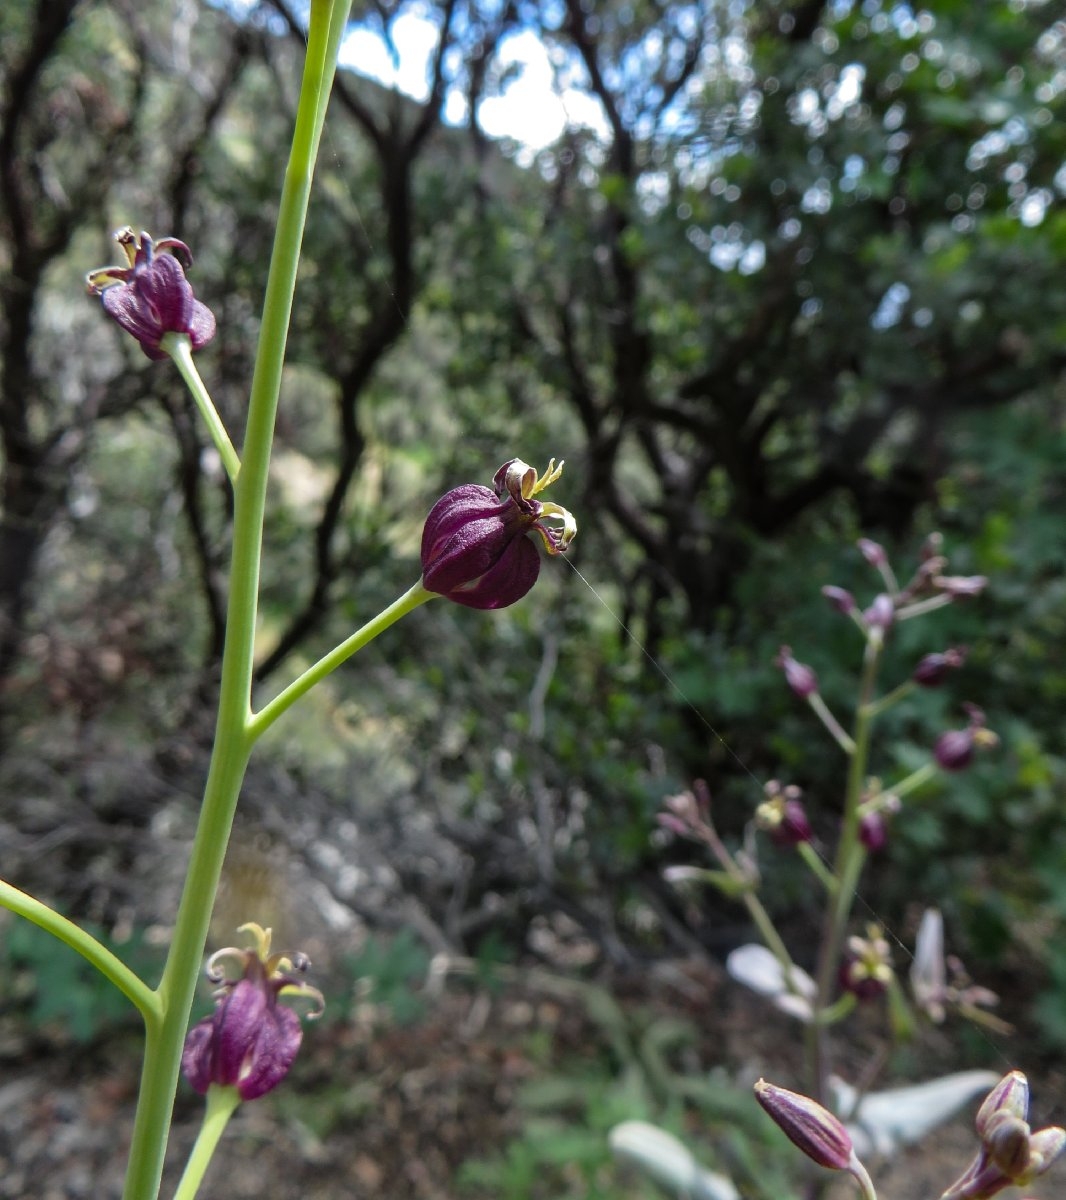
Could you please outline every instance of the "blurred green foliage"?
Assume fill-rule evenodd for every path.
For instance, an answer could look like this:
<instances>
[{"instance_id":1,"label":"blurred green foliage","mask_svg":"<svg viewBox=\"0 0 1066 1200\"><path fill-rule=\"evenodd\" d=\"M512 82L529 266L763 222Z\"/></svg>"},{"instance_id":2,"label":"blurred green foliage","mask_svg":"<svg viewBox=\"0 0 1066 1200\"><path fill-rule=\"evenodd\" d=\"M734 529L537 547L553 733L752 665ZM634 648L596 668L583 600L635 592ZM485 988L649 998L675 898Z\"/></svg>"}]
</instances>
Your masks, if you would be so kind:
<instances>
[{"instance_id":1,"label":"blurred green foliage","mask_svg":"<svg viewBox=\"0 0 1066 1200\"><path fill-rule=\"evenodd\" d=\"M411 102L346 72L328 124L293 325L272 484L261 632L264 696L415 581L422 514L448 486L488 479L507 457L569 460L557 492L582 524L571 562L548 562L530 600L490 617L433 604L333 679L270 737L267 764L328 798L320 811L394 834L399 878L467 953L495 943L521 956L537 919L562 912L604 954L661 953L686 919L713 949L744 936L729 910L686 911L660 881L662 862L688 853L652 839L660 799L698 775L710 780L721 829L738 839L768 777L803 785L817 823L833 823L842 763L771 664L782 642L817 669L826 699L845 716L861 648L854 630L818 596L824 583L850 587L864 604L880 586L852 548L861 533L881 538L902 575L928 531L943 531L953 571L989 575L987 595L895 632L885 685L903 680L923 651L968 643L969 664L942 692L911 697L880 725L873 765L887 781L918 766L968 698L984 707L1001 749L909 805L862 891L893 926L905 927L914 904L939 903L960 954L1042 990L1034 1010L1051 1042L1066 1043L1062 718L1066 679L1063 369L1066 38L1045 5L955 3L633 4L512 6L500 25L482 5L461 5L435 102ZM34 829L75 802L92 812L96 839L48 859L16 858L20 882L78 895L91 850L117 825L148 835L157 800L191 805L217 665L230 511L226 490L176 380L118 339L75 282L113 254L105 233L126 221L193 246L192 283L219 315L219 335L200 365L238 442L299 54L277 7L260 7L239 27L216 7L155 5L132 22L121 5L41 4L0 11L6 105L0 156L12 166L0 203L2 326L4 749L0 780ZM471 70L520 26L536 29L606 112L612 138L574 129L543 150L490 142L442 119L440 96L502 85ZM403 1010L420 952L402 942L361 966ZM465 864L461 883L405 847L420 820ZM804 878L777 854L767 887L804 925ZM94 893L105 908L127 902L114 869Z\"/></svg>"},{"instance_id":2,"label":"blurred green foliage","mask_svg":"<svg viewBox=\"0 0 1066 1200\"><path fill-rule=\"evenodd\" d=\"M24 1016L35 1030L81 1045L121 1024L131 1024L134 1016L129 1001L70 948L27 921L8 920L0 935L0 1002L7 1013ZM146 979L161 967L162 955L138 934L117 943L98 929L91 929L92 934Z\"/></svg>"}]
</instances>

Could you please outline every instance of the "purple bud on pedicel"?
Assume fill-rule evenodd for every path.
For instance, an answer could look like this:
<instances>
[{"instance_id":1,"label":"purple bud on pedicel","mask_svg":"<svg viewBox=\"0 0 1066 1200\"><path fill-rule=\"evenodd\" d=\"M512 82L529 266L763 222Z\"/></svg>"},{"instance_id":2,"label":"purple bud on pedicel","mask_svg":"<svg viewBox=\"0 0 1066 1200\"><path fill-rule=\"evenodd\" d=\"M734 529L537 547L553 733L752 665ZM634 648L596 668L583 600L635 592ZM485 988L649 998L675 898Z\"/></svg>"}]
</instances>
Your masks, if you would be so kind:
<instances>
[{"instance_id":1,"label":"purple bud on pedicel","mask_svg":"<svg viewBox=\"0 0 1066 1200\"><path fill-rule=\"evenodd\" d=\"M938 737L934 746L934 758L942 770L952 772L965 770L973 760L974 745L972 729L967 729L946 731Z\"/></svg>"},{"instance_id":2,"label":"purple bud on pedicel","mask_svg":"<svg viewBox=\"0 0 1066 1200\"><path fill-rule=\"evenodd\" d=\"M871 628L886 631L891 627L895 619L895 608L892 598L886 593L878 594L872 603L863 613L864 622Z\"/></svg>"},{"instance_id":3,"label":"purple bud on pedicel","mask_svg":"<svg viewBox=\"0 0 1066 1200\"><path fill-rule=\"evenodd\" d=\"M434 505L424 524L421 549L423 587L465 606L487 610L505 607L519 600L532 588L540 572L540 557L528 534L537 533L549 554L563 554L578 531L573 516L561 506L536 500L535 496L559 477L563 466L552 461L543 476L516 458L502 466L494 477L494 489L475 484L462 485L449 491Z\"/></svg>"},{"instance_id":4,"label":"purple bud on pedicel","mask_svg":"<svg viewBox=\"0 0 1066 1200\"><path fill-rule=\"evenodd\" d=\"M837 586L827 585L821 589L822 595L836 610L845 615L849 615L855 611L856 603L852 594L845 589Z\"/></svg>"},{"instance_id":5,"label":"purple bud on pedicel","mask_svg":"<svg viewBox=\"0 0 1066 1200\"><path fill-rule=\"evenodd\" d=\"M862 814L859 821L858 834L860 842L869 852L874 853L881 851L886 846L888 839L888 826L884 813L879 810Z\"/></svg>"},{"instance_id":6,"label":"purple bud on pedicel","mask_svg":"<svg viewBox=\"0 0 1066 1200\"><path fill-rule=\"evenodd\" d=\"M800 663L793 657L789 646L782 646L775 660L775 664L783 670L787 684L798 697L806 699L818 691L818 681L816 673L810 666Z\"/></svg>"},{"instance_id":7,"label":"purple bud on pedicel","mask_svg":"<svg viewBox=\"0 0 1066 1200\"><path fill-rule=\"evenodd\" d=\"M966 660L967 647L948 648L944 653L929 653L920 660L912 674L913 681L923 687L937 687L943 683L951 671L960 668Z\"/></svg>"},{"instance_id":8,"label":"purple bud on pedicel","mask_svg":"<svg viewBox=\"0 0 1066 1200\"><path fill-rule=\"evenodd\" d=\"M877 568L883 567L887 562L887 555L882 545L868 538L860 538L856 544L863 557L868 564Z\"/></svg>"},{"instance_id":9,"label":"purple bud on pedicel","mask_svg":"<svg viewBox=\"0 0 1066 1200\"><path fill-rule=\"evenodd\" d=\"M975 1127L979 1136L983 1139L989 1133L994 1118L997 1119L1004 1113L1023 1120L1027 1119L1029 1106L1029 1085L1026 1077L1021 1071L1013 1070L999 1081L982 1103L975 1119Z\"/></svg>"},{"instance_id":10,"label":"purple bud on pedicel","mask_svg":"<svg viewBox=\"0 0 1066 1200\"><path fill-rule=\"evenodd\" d=\"M984 727L984 713L976 705L968 704L966 708L970 717L969 725L963 729L950 730L940 734L935 743L933 752L936 763L943 770L949 772L965 770L972 762L976 748L992 746L998 742L996 735Z\"/></svg>"},{"instance_id":11,"label":"purple bud on pedicel","mask_svg":"<svg viewBox=\"0 0 1066 1200\"><path fill-rule=\"evenodd\" d=\"M124 267L106 267L92 272L86 277L90 295L99 295L105 312L137 340L148 357L156 361L168 357L160 345L166 333L188 336L193 350L198 350L214 337L216 326L214 316L208 307L196 299L184 273L193 261L188 246L174 238L165 238L156 243L145 231L138 235L129 226L117 232L114 237L126 254L128 265Z\"/></svg>"},{"instance_id":12,"label":"purple bud on pedicel","mask_svg":"<svg viewBox=\"0 0 1066 1200\"><path fill-rule=\"evenodd\" d=\"M320 1016L323 1006L321 994L298 978L309 964L305 957L270 954L270 931L250 923L240 928L252 933L257 945L255 950L228 948L214 954L208 964L207 976L218 984L215 1012L188 1031L182 1057L182 1071L193 1088L203 1095L211 1085L236 1087L242 1100L256 1099L276 1087L290 1070L302 1040L301 1020L294 1010L278 1002L280 994L311 997L317 1009L308 1016ZM242 972L238 978L226 979L217 965L226 958L236 960Z\"/></svg>"},{"instance_id":13,"label":"purple bud on pedicel","mask_svg":"<svg viewBox=\"0 0 1066 1200\"><path fill-rule=\"evenodd\" d=\"M850 1170L853 1162L853 1147L851 1138L842 1122L830 1112L811 1098L768 1083L761 1079L755 1084L756 1099L777 1125L801 1151L819 1165L834 1170Z\"/></svg>"}]
</instances>

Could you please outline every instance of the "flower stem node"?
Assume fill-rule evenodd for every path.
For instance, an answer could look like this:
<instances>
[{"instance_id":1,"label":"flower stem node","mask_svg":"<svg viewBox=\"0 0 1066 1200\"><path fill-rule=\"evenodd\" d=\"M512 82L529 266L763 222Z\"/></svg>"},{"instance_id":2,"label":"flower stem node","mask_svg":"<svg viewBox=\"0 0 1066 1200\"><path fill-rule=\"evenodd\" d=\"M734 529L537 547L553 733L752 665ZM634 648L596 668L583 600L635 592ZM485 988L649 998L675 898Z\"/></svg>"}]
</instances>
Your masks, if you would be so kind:
<instances>
[{"instance_id":1,"label":"flower stem node","mask_svg":"<svg viewBox=\"0 0 1066 1200\"><path fill-rule=\"evenodd\" d=\"M540 570L540 556L527 534L537 533L549 555L563 554L578 531L575 519L564 507L535 499L538 494L560 477L563 464L552 460L543 475L519 459L511 459L495 473L492 489L478 484L467 484L454 488L438 500L426 518L421 545L422 581L424 588L468 607L491 610L505 607L522 598L534 586Z\"/></svg>"},{"instance_id":2,"label":"flower stem node","mask_svg":"<svg viewBox=\"0 0 1066 1200\"><path fill-rule=\"evenodd\" d=\"M126 254L127 265L104 267L88 274L87 285L90 295L99 296L105 312L139 342L146 355L155 361L168 357L161 344L165 334L186 335L189 339L193 350L198 350L214 337L216 326L215 317L207 306L195 298L184 273L193 260L186 243L169 237L156 242L145 232L136 235L130 226L116 232L115 239Z\"/></svg>"},{"instance_id":3,"label":"flower stem node","mask_svg":"<svg viewBox=\"0 0 1066 1200\"><path fill-rule=\"evenodd\" d=\"M294 1010L277 1002L280 996L303 996L315 1003L308 1019L320 1016L325 1005L321 993L300 978L310 964L306 956L270 953L271 931L250 922L238 931L251 933L255 946L249 950L231 947L220 950L209 959L205 975L217 985L215 1011L188 1031L182 1058L182 1073L197 1092L204 1094L212 1084L237 1088L242 1101L258 1098L276 1087L290 1070L303 1037L300 1019ZM240 974L227 978L223 962L236 963Z\"/></svg>"}]
</instances>

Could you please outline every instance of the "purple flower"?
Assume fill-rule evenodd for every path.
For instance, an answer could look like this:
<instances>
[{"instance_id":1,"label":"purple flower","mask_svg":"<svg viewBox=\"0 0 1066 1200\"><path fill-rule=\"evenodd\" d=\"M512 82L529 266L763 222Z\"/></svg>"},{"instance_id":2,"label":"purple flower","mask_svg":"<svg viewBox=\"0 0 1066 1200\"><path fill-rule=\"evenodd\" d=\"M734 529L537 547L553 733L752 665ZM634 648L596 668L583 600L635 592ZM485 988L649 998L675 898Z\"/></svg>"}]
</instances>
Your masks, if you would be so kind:
<instances>
[{"instance_id":1,"label":"purple flower","mask_svg":"<svg viewBox=\"0 0 1066 1200\"><path fill-rule=\"evenodd\" d=\"M279 994L310 996L318 1006L311 1016L322 1014L322 994L297 978L310 965L305 957L270 954L270 931L250 923L240 929L251 932L257 944L254 950L227 948L216 953L209 961L207 974L218 986L215 1011L188 1032L182 1057L182 1071L195 1090L203 1095L212 1084L236 1087L242 1100L256 1099L273 1089L287 1075L302 1041L300 1018L292 1009L278 1003ZM217 964L226 958L239 961L243 973L236 979L225 979Z\"/></svg>"},{"instance_id":2,"label":"purple flower","mask_svg":"<svg viewBox=\"0 0 1066 1200\"><path fill-rule=\"evenodd\" d=\"M552 460L546 472L538 478L535 469L514 458L497 470L492 489L471 483L454 488L438 500L426 519L421 544L422 586L465 606L482 609L499 609L518 601L531 589L539 574L540 560L537 548L526 535L536 531L549 554L557 555L566 551L577 531L575 518L561 506L533 498L558 478L563 466Z\"/></svg>"},{"instance_id":3,"label":"purple flower","mask_svg":"<svg viewBox=\"0 0 1066 1200\"><path fill-rule=\"evenodd\" d=\"M965 770L972 762L976 748L994 746L998 740L995 734L984 727L985 718L982 710L975 705L966 705L970 720L966 728L946 731L940 734L936 740L933 752L936 763L942 770L950 772Z\"/></svg>"},{"instance_id":4,"label":"purple flower","mask_svg":"<svg viewBox=\"0 0 1066 1200\"><path fill-rule=\"evenodd\" d=\"M840 986L864 1002L884 993L894 977L889 945L879 927L871 924L867 928L866 937L853 936L848 939L839 974Z\"/></svg>"},{"instance_id":5,"label":"purple flower","mask_svg":"<svg viewBox=\"0 0 1066 1200\"><path fill-rule=\"evenodd\" d=\"M799 662L793 657L789 646L782 646L774 662L784 673L787 684L798 697L805 699L818 692L818 680L815 670L807 665Z\"/></svg>"},{"instance_id":6,"label":"purple flower","mask_svg":"<svg viewBox=\"0 0 1066 1200\"><path fill-rule=\"evenodd\" d=\"M758 806L755 816L757 826L768 833L776 845L792 846L811 841L813 835L811 826L801 799L801 789L794 785L783 786L775 779L765 785L764 791L767 798Z\"/></svg>"},{"instance_id":7,"label":"purple flower","mask_svg":"<svg viewBox=\"0 0 1066 1200\"><path fill-rule=\"evenodd\" d=\"M90 295L99 295L104 309L119 325L137 339L147 356L157 361L168 356L160 345L167 333L188 335L193 350L198 350L213 338L216 328L214 315L206 305L195 299L192 288L185 278L185 272L192 260L188 246L175 238L165 238L156 243L144 231L138 236L128 226L114 235L126 255L129 265L107 267L91 272L86 279Z\"/></svg>"}]
</instances>

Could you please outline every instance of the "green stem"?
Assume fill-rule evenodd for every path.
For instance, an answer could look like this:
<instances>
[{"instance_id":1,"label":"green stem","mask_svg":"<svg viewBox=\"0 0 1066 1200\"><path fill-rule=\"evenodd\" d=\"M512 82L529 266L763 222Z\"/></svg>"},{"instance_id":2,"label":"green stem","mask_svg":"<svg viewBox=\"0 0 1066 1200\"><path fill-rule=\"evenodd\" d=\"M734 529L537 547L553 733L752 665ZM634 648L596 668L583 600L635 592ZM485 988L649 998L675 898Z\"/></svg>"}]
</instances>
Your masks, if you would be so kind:
<instances>
[{"instance_id":1,"label":"green stem","mask_svg":"<svg viewBox=\"0 0 1066 1200\"><path fill-rule=\"evenodd\" d=\"M853 1176L859 1186L863 1200L877 1200L876 1192L872 1180L863 1164L855 1157L848 1170Z\"/></svg>"},{"instance_id":2,"label":"green stem","mask_svg":"<svg viewBox=\"0 0 1066 1200\"><path fill-rule=\"evenodd\" d=\"M870 707L882 645L881 638L870 637L866 646L853 736L854 750L850 757L844 801L842 824L833 870L837 883L835 893L830 896L818 962L816 1013L828 1008L847 926L866 853L859 837L860 808L865 782L872 726ZM826 1067L827 1035L825 1028L816 1023L808 1032L812 1096L823 1103L828 1080Z\"/></svg>"},{"instance_id":3,"label":"green stem","mask_svg":"<svg viewBox=\"0 0 1066 1200\"><path fill-rule=\"evenodd\" d=\"M821 883L827 894L831 896L835 894L838 884L837 879L814 848L809 842L798 843L797 850L807 866Z\"/></svg>"},{"instance_id":4,"label":"green stem","mask_svg":"<svg viewBox=\"0 0 1066 1200\"><path fill-rule=\"evenodd\" d=\"M900 799L923 786L937 775L939 768L935 762L931 761L914 771L887 790Z\"/></svg>"},{"instance_id":5,"label":"green stem","mask_svg":"<svg viewBox=\"0 0 1066 1200\"><path fill-rule=\"evenodd\" d=\"M427 590L419 582L390 605L304 672L252 717L248 727L253 739L257 739L286 711L315 685L381 633L405 615L437 595Z\"/></svg>"},{"instance_id":6,"label":"green stem","mask_svg":"<svg viewBox=\"0 0 1066 1200\"><path fill-rule=\"evenodd\" d=\"M253 741L250 731L254 644L268 470L291 308L314 165L339 45L349 6L348 0L312 0L307 51L291 151L284 179L250 397L242 464L236 483L227 627L215 738L205 793L171 945L158 992L163 1014L159 1030L149 1030L123 1200L153 1200L158 1194L184 1039L235 809Z\"/></svg>"},{"instance_id":7,"label":"green stem","mask_svg":"<svg viewBox=\"0 0 1066 1200\"><path fill-rule=\"evenodd\" d=\"M0 881L0 905L32 922L75 950L131 1000L149 1024L157 1022L162 1014L158 998L152 990L114 954L82 928L35 898L5 882Z\"/></svg>"},{"instance_id":8,"label":"green stem","mask_svg":"<svg viewBox=\"0 0 1066 1200\"><path fill-rule=\"evenodd\" d=\"M738 888L738 892L765 945L781 965L785 978L792 988L794 964L786 946L764 906L752 889L754 885L749 875L737 862L721 840L709 818L699 826L700 835L728 876Z\"/></svg>"},{"instance_id":9,"label":"green stem","mask_svg":"<svg viewBox=\"0 0 1066 1200\"><path fill-rule=\"evenodd\" d=\"M867 715L872 718L877 716L893 706L914 690L917 686L913 680L907 680L879 699L870 703L867 707Z\"/></svg>"},{"instance_id":10,"label":"green stem","mask_svg":"<svg viewBox=\"0 0 1066 1200\"><path fill-rule=\"evenodd\" d=\"M231 484L235 486L240 467L240 460L210 396L198 372L193 359L190 338L186 335L167 333L161 341L161 348L168 353L178 368L207 426L212 439L219 453Z\"/></svg>"},{"instance_id":11,"label":"green stem","mask_svg":"<svg viewBox=\"0 0 1066 1200\"><path fill-rule=\"evenodd\" d=\"M241 1102L237 1088L213 1085L207 1090L205 1113L201 1127L175 1194L174 1200L194 1200L214 1152L229 1120Z\"/></svg>"},{"instance_id":12,"label":"green stem","mask_svg":"<svg viewBox=\"0 0 1066 1200\"><path fill-rule=\"evenodd\" d=\"M841 726L818 692L814 692L806 698L810 706L822 722L826 729L846 754L850 755L854 754L855 746L852 739Z\"/></svg>"}]
</instances>

